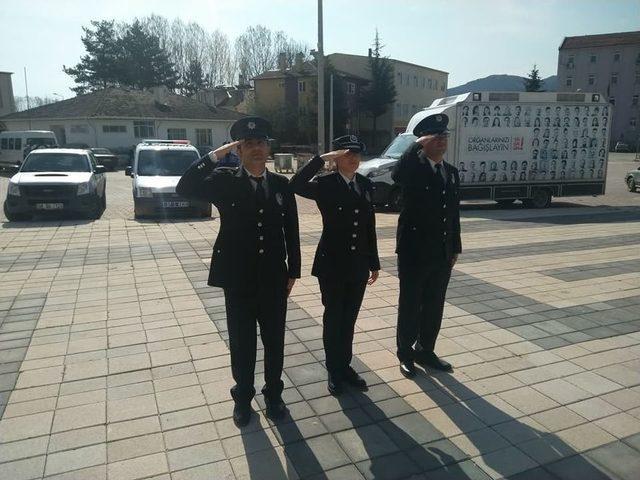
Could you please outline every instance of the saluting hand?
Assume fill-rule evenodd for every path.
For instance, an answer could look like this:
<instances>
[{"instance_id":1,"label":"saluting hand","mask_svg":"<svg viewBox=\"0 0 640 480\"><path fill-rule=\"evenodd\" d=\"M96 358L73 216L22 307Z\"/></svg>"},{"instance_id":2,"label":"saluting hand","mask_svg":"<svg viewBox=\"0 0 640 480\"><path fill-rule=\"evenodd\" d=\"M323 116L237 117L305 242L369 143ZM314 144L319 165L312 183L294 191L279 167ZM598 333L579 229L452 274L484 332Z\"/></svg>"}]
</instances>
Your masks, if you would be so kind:
<instances>
[{"instance_id":1,"label":"saluting hand","mask_svg":"<svg viewBox=\"0 0 640 480\"><path fill-rule=\"evenodd\" d=\"M367 283L369 285L373 285L371 284L375 283L379 276L379 270L375 270L370 272L370 277Z\"/></svg>"},{"instance_id":2,"label":"saluting hand","mask_svg":"<svg viewBox=\"0 0 640 480\"><path fill-rule=\"evenodd\" d=\"M335 169L335 160L340 157L348 153L349 152L348 148L343 150L339 150L331 151L321 155L320 157L327 162L329 171Z\"/></svg>"},{"instance_id":3,"label":"saluting hand","mask_svg":"<svg viewBox=\"0 0 640 480\"><path fill-rule=\"evenodd\" d=\"M210 157L212 152L216 157L216 158L220 159L226 155L228 153L235 147L241 144L241 141L235 141L230 143L222 145L216 149L209 153Z\"/></svg>"}]
</instances>

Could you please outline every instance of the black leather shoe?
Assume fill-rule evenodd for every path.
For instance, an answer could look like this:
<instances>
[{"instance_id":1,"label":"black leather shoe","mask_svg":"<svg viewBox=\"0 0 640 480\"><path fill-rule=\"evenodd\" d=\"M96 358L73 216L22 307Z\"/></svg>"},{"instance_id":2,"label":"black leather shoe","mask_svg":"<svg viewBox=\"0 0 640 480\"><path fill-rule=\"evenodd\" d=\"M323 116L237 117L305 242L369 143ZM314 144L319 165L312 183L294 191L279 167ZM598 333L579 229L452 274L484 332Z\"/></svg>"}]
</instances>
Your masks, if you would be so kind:
<instances>
[{"instance_id":1,"label":"black leather shoe","mask_svg":"<svg viewBox=\"0 0 640 480\"><path fill-rule=\"evenodd\" d=\"M339 395L343 392L342 383L340 379L336 376L330 374L328 378L328 382L327 384L328 390L331 394L335 396Z\"/></svg>"},{"instance_id":2,"label":"black leather shoe","mask_svg":"<svg viewBox=\"0 0 640 480\"><path fill-rule=\"evenodd\" d=\"M368 387L366 382L352 367L348 367L344 373L344 381L348 384L362 391L366 391Z\"/></svg>"},{"instance_id":3,"label":"black leather shoe","mask_svg":"<svg viewBox=\"0 0 640 480\"><path fill-rule=\"evenodd\" d=\"M414 364L413 361L406 361L400 363L400 370L403 376L407 378L413 378L416 374L416 369Z\"/></svg>"},{"instance_id":4,"label":"black leather shoe","mask_svg":"<svg viewBox=\"0 0 640 480\"><path fill-rule=\"evenodd\" d=\"M416 359L417 363L422 366L432 368L436 370L447 372L452 372L453 369L451 364L439 358L436 354L431 352L427 354L423 355Z\"/></svg>"},{"instance_id":5,"label":"black leather shoe","mask_svg":"<svg viewBox=\"0 0 640 480\"><path fill-rule=\"evenodd\" d=\"M246 426L250 422L251 416L251 408L249 404L242 404L236 403L233 410L233 420L235 425L240 428Z\"/></svg>"},{"instance_id":6,"label":"black leather shoe","mask_svg":"<svg viewBox=\"0 0 640 480\"><path fill-rule=\"evenodd\" d=\"M266 406L265 412L266 416L273 420L277 420L282 419L286 415L287 409L282 399L279 397L276 399L272 400L265 398L265 402Z\"/></svg>"}]
</instances>

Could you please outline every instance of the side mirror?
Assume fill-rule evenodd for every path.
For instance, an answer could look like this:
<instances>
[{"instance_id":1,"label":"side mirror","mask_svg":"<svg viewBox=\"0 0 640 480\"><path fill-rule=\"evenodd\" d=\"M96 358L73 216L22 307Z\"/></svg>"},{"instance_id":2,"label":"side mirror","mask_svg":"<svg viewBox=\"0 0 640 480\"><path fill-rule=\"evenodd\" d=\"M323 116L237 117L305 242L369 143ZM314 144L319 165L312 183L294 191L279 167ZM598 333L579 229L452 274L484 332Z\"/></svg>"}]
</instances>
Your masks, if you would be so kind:
<instances>
[{"instance_id":1,"label":"side mirror","mask_svg":"<svg viewBox=\"0 0 640 480\"><path fill-rule=\"evenodd\" d=\"M105 173L106 173L107 170L105 166L101 165L96 165L94 172L98 174Z\"/></svg>"},{"instance_id":2,"label":"side mirror","mask_svg":"<svg viewBox=\"0 0 640 480\"><path fill-rule=\"evenodd\" d=\"M20 163L18 163L18 164L7 167L7 171L12 175L14 175L19 172L20 167Z\"/></svg>"},{"instance_id":3,"label":"side mirror","mask_svg":"<svg viewBox=\"0 0 640 480\"><path fill-rule=\"evenodd\" d=\"M132 176L132 168L131 166L127 166L125 169L125 175L128 176Z\"/></svg>"}]
</instances>

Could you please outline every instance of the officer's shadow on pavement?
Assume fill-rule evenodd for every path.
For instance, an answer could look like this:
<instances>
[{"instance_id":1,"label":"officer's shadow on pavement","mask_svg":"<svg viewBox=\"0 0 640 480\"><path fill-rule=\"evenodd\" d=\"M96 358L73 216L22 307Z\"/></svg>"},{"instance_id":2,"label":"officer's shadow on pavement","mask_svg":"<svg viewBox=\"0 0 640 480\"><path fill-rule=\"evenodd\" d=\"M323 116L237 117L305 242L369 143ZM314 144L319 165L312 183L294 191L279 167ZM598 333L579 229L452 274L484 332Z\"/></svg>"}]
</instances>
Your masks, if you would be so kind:
<instances>
[{"instance_id":1,"label":"officer's shadow on pavement","mask_svg":"<svg viewBox=\"0 0 640 480\"><path fill-rule=\"evenodd\" d=\"M533 427L519 420L508 413L508 406L503 410L497 407L457 380L454 375L445 373L428 371L434 375L428 378L436 387L427 388L425 392L460 431L464 432L469 446L477 452L484 467L493 471L497 477L524 480L569 479L596 480L612 478L600 468L556 435ZM419 373L418 379L426 377Z\"/></svg>"}]
</instances>

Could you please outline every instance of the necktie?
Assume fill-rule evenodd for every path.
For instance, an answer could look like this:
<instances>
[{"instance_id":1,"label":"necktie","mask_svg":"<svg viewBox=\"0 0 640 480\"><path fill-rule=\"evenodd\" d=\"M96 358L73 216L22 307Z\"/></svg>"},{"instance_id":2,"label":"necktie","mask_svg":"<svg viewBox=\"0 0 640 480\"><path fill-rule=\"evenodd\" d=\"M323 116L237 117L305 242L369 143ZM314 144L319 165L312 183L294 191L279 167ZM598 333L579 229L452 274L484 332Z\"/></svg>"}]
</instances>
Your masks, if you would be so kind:
<instances>
[{"instance_id":1,"label":"necktie","mask_svg":"<svg viewBox=\"0 0 640 480\"><path fill-rule=\"evenodd\" d=\"M356 190L355 188L355 184L353 180L352 179L349 183L349 187L353 195L354 195L357 197L359 197L359 195Z\"/></svg>"},{"instance_id":2,"label":"necktie","mask_svg":"<svg viewBox=\"0 0 640 480\"><path fill-rule=\"evenodd\" d=\"M443 190L445 187L445 182L442 173L442 164L438 162L435 166L436 170L436 174L437 180L442 188Z\"/></svg>"},{"instance_id":3,"label":"necktie","mask_svg":"<svg viewBox=\"0 0 640 480\"><path fill-rule=\"evenodd\" d=\"M256 186L256 198L258 202L262 204L266 202L266 195L263 184L264 177L252 177L254 181L256 181L257 185Z\"/></svg>"}]
</instances>

